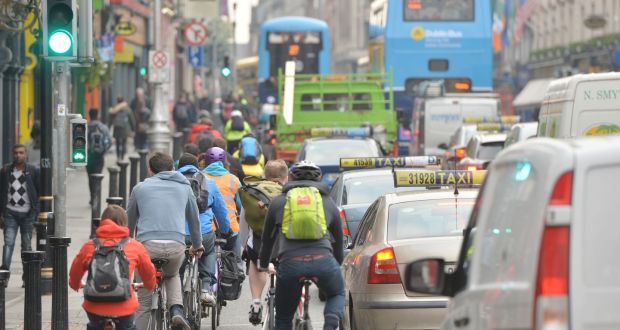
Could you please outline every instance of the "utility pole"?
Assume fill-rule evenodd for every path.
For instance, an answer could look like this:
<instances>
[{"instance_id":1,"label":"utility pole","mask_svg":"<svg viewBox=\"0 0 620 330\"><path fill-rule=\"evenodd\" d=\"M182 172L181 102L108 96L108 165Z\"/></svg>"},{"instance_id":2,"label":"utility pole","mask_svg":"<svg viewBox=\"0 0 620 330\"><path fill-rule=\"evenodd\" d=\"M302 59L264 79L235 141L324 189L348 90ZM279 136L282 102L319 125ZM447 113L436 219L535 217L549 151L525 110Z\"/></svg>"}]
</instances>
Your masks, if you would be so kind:
<instances>
[{"instance_id":1,"label":"utility pole","mask_svg":"<svg viewBox=\"0 0 620 330\"><path fill-rule=\"evenodd\" d=\"M168 114L163 92L163 87L161 82L153 82L151 90L153 91L153 116L151 116L151 125L148 133L149 145L150 151L157 151L166 153L170 153L170 144L171 140L170 135L170 130L167 124ZM153 0L153 21L151 34L154 40L154 48L157 52L162 50L161 33L161 0Z\"/></svg>"}]
</instances>

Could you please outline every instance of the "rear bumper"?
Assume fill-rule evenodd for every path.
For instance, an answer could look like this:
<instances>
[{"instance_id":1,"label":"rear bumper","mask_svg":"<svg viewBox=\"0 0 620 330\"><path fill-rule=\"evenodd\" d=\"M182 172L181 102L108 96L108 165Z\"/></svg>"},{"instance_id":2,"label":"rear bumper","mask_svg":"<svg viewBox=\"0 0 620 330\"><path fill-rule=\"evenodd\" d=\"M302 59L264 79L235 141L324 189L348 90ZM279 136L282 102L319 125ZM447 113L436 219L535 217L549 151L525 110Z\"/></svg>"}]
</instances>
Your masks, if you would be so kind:
<instances>
[{"instance_id":1,"label":"rear bumper","mask_svg":"<svg viewBox=\"0 0 620 330\"><path fill-rule=\"evenodd\" d=\"M386 301L364 302L359 302L357 308L362 309L432 309L439 308L443 309L447 308L448 301L416 301Z\"/></svg>"}]
</instances>

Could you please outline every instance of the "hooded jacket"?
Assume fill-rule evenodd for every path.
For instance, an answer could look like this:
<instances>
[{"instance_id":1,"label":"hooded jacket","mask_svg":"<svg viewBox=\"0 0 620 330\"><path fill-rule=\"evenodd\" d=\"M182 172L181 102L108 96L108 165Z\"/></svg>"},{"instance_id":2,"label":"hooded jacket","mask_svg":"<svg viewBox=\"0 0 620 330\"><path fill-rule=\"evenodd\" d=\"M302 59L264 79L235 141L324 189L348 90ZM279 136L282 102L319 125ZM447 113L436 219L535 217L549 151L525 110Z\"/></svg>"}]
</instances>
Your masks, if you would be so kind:
<instances>
[{"instance_id":1,"label":"hooded jacket","mask_svg":"<svg viewBox=\"0 0 620 330\"><path fill-rule=\"evenodd\" d=\"M226 169L221 161L217 161L207 166L203 171L207 176L209 178L214 180L218 185L226 204L228 211L228 217L232 231L235 235L239 232L238 215L238 211L240 211L241 206L241 202L238 191L241 186L240 180Z\"/></svg>"},{"instance_id":2,"label":"hooded jacket","mask_svg":"<svg viewBox=\"0 0 620 330\"><path fill-rule=\"evenodd\" d=\"M125 245L123 249L129 263L129 278L133 278L134 270L137 268L144 286L148 290L152 290L156 284L156 271L148 253L142 244L135 240L129 240ZM134 314L139 305L136 294L131 286L131 297L125 301L121 302L92 302L85 300L82 305L85 311L94 314L120 317ZM84 275L88 270L91 261L96 248L92 240L90 240L84 244L71 265L69 276L69 285L73 290L78 291L81 285L81 281ZM96 231L96 235L105 246L111 246L116 244L122 239L129 236L129 228L118 225L113 221L108 219L104 219Z\"/></svg>"},{"instance_id":3,"label":"hooded jacket","mask_svg":"<svg viewBox=\"0 0 620 330\"><path fill-rule=\"evenodd\" d=\"M279 260L283 260L297 256L332 254L339 263L342 263L343 257L343 235L340 217L338 209L332 199L328 196L329 190L325 184L319 182L302 180L290 182L283 187L282 194L274 197L266 215L262 238L261 250L259 256L261 268L267 268L274 244L277 240L279 245L277 253L272 254L277 255ZM296 187L309 187L307 186L315 187L319 190L323 199L323 204L328 232L323 238L316 240L291 240L280 234L287 192Z\"/></svg>"},{"instance_id":4,"label":"hooded jacket","mask_svg":"<svg viewBox=\"0 0 620 330\"><path fill-rule=\"evenodd\" d=\"M189 182L181 173L173 171L162 171L135 186L130 197L127 210L130 231L139 241L144 242L150 240L173 240L185 244L185 222L189 225L190 238L192 245L197 248L202 246L199 217L199 213L195 197Z\"/></svg>"},{"instance_id":5,"label":"hooded jacket","mask_svg":"<svg viewBox=\"0 0 620 330\"><path fill-rule=\"evenodd\" d=\"M222 136L220 132L215 129L210 125L202 124L196 124L192 126L190 135L188 141L188 143L197 143L197 138L200 132L204 131L202 130L207 130L212 134L214 138L222 138Z\"/></svg>"},{"instance_id":6,"label":"hooded jacket","mask_svg":"<svg viewBox=\"0 0 620 330\"><path fill-rule=\"evenodd\" d=\"M226 207L225 201L216 183L212 180L204 176L203 186L202 187L204 190L206 182L206 188L208 192L208 207L205 212L204 212L199 215L201 232L204 235L212 232L216 230L216 224L219 232L225 234L230 231L230 225L227 214L228 211ZM185 174L192 174L200 172L200 170L194 166L188 165L178 169L178 172ZM186 223L186 234L189 235L189 227ZM213 223L217 220L217 224Z\"/></svg>"}]
</instances>

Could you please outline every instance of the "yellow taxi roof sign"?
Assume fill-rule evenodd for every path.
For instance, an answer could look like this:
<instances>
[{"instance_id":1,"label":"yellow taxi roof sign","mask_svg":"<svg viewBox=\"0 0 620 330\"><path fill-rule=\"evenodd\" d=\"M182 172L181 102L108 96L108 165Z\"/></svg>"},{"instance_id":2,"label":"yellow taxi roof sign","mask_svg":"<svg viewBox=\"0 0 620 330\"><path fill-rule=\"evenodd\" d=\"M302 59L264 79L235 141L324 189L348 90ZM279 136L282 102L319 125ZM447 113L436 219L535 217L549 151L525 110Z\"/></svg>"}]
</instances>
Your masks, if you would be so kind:
<instances>
[{"instance_id":1,"label":"yellow taxi roof sign","mask_svg":"<svg viewBox=\"0 0 620 330\"><path fill-rule=\"evenodd\" d=\"M340 128L333 127L335 128L312 128L310 131L310 135L313 137L371 137L371 131L369 127Z\"/></svg>"},{"instance_id":2,"label":"yellow taxi roof sign","mask_svg":"<svg viewBox=\"0 0 620 330\"><path fill-rule=\"evenodd\" d=\"M394 173L394 183L395 187L410 187L431 186L454 185L462 185L466 186L471 185L481 185L483 182L487 172L486 170L475 171L455 170L438 171L422 170L396 170Z\"/></svg>"},{"instance_id":3,"label":"yellow taxi roof sign","mask_svg":"<svg viewBox=\"0 0 620 330\"><path fill-rule=\"evenodd\" d=\"M411 156L407 157L372 157L350 158L340 158L340 168L347 169L377 168L396 167L402 168L403 167L420 167L432 165L439 165L440 161L438 157L432 156Z\"/></svg>"},{"instance_id":4,"label":"yellow taxi roof sign","mask_svg":"<svg viewBox=\"0 0 620 330\"><path fill-rule=\"evenodd\" d=\"M463 123L467 124L490 123L515 124L519 122L520 118L520 116L503 116L499 117L464 117L463 119Z\"/></svg>"},{"instance_id":5,"label":"yellow taxi roof sign","mask_svg":"<svg viewBox=\"0 0 620 330\"><path fill-rule=\"evenodd\" d=\"M496 131L505 131L511 128L511 124L499 123L478 123L477 125L476 123L477 129L477 131L485 131L489 132Z\"/></svg>"}]
</instances>

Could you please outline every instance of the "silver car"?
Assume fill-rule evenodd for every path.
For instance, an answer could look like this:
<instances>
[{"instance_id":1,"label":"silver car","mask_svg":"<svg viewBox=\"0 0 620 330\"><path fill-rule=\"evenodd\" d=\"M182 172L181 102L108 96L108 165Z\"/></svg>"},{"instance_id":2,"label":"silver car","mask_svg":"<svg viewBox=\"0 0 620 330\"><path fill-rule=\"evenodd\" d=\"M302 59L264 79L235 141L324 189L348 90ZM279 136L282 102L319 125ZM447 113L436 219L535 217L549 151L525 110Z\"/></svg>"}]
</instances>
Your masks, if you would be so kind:
<instances>
[{"instance_id":1,"label":"silver car","mask_svg":"<svg viewBox=\"0 0 620 330\"><path fill-rule=\"evenodd\" d=\"M462 239L462 230L466 225L477 195L478 189L461 189L456 193L450 189L429 190L388 194L377 199L368 209L361 222L354 240L352 249L343 262L342 270L345 281L345 310L343 324L345 329L427 329L438 328L446 312L447 299L443 297L423 295L404 290L403 281L406 265L412 261L425 258L440 257L447 261L446 266L449 272L456 262Z\"/></svg>"}]
</instances>

